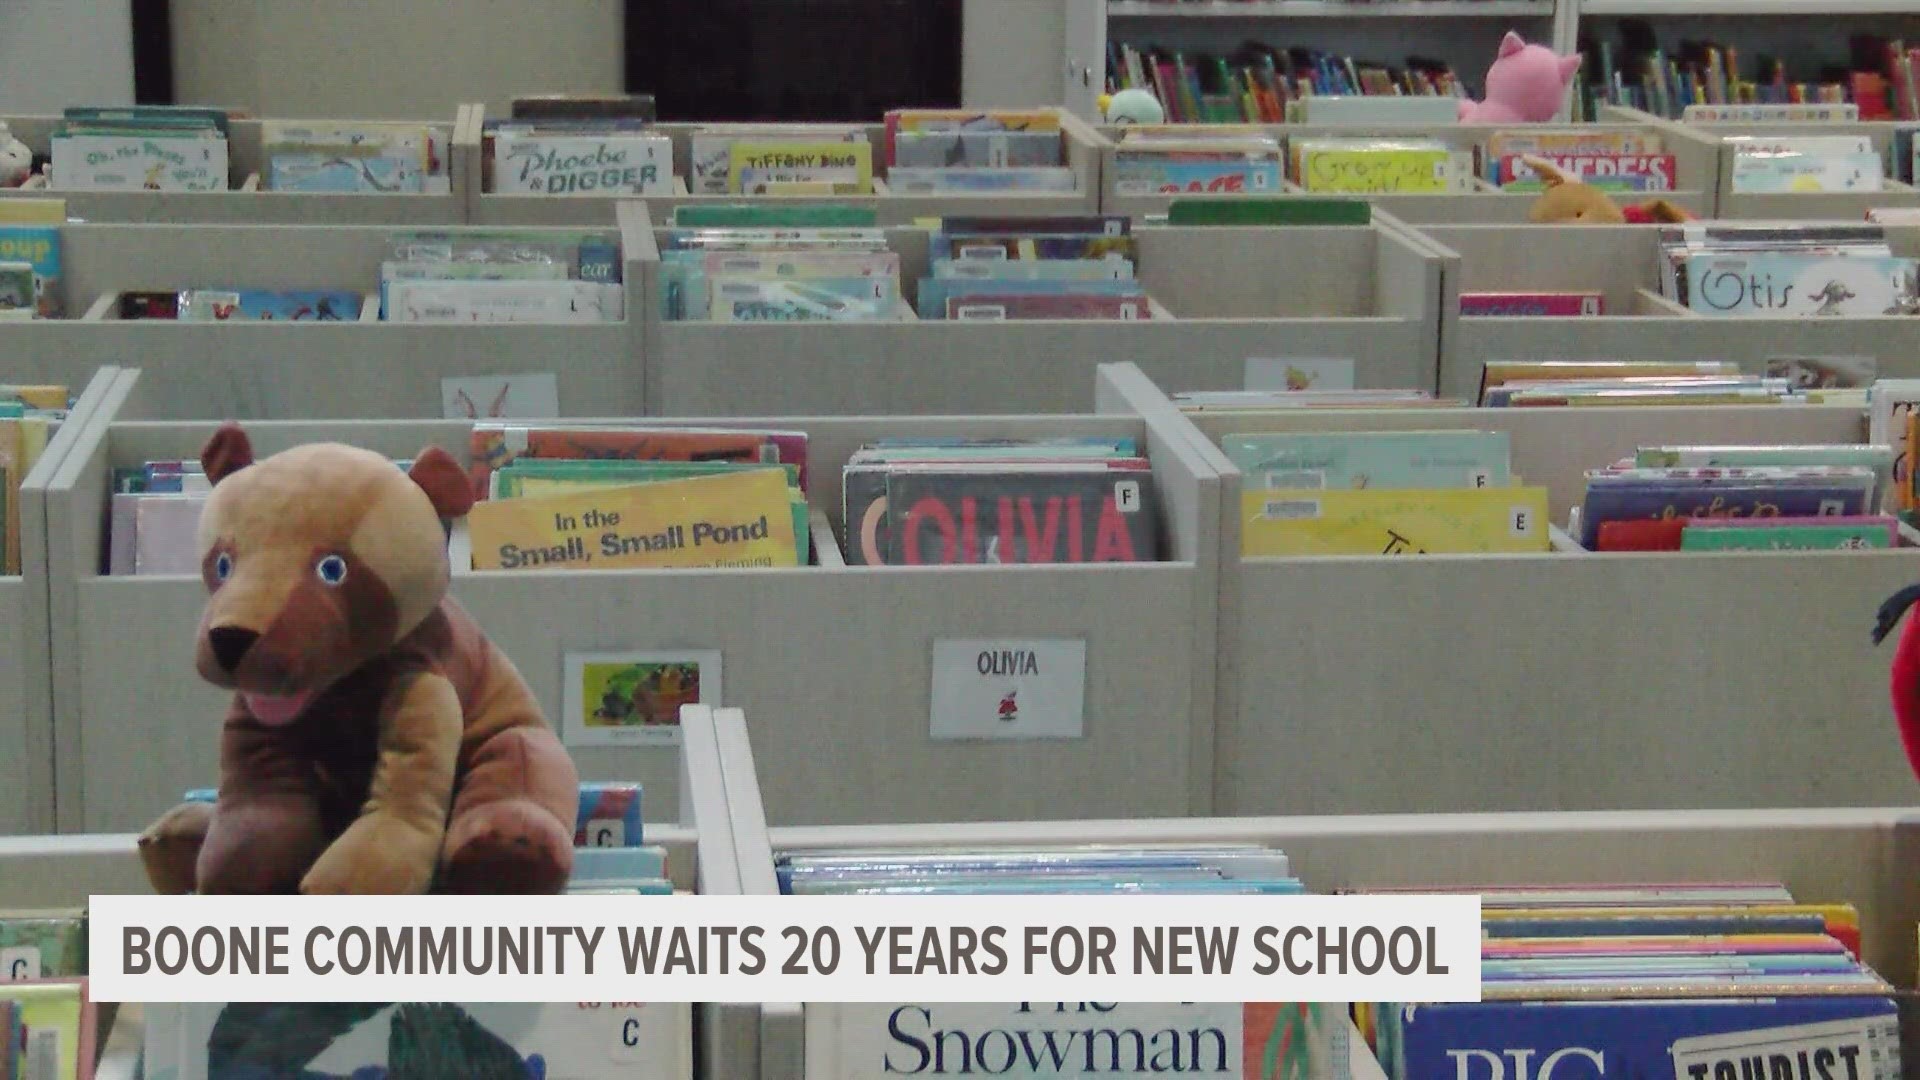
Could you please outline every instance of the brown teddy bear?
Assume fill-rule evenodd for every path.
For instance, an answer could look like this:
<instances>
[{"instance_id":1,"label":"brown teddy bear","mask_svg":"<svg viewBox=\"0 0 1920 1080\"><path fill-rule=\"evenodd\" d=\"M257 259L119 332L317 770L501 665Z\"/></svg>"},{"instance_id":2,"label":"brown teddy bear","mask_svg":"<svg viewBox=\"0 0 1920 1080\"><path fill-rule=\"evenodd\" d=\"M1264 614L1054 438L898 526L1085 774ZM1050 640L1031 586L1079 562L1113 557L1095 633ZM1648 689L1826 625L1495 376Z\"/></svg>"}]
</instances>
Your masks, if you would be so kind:
<instances>
[{"instance_id":1,"label":"brown teddy bear","mask_svg":"<svg viewBox=\"0 0 1920 1080\"><path fill-rule=\"evenodd\" d=\"M212 487L200 524L201 567L209 595L196 638L196 666L203 679L235 692L221 731L219 795L216 804L185 804L164 815L140 837L139 848L150 879L159 893L287 893L558 892L569 878L579 783L575 769L517 670L450 597L446 521L466 514L473 499L464 471L446 451L430 447L404 472L381 455L337 444L304 445L254 462L247 434L230 422L208 441L200 459Z\"/></svg>"},{"instance_id":2,"label":"brown teddy bear","mask_svg":"<svg viewBox=\"0 0 1920 1080\"><path fill-rule=\"evenodd\" d=\"M1545 189L1530 207L1529 220L1535 223L1635 224L1658 223L1676 223L1692 220L1692 214L1665 199L1653 199L1625 208L1616 205L1606 193L1567 174L1547 160L1523 154L1522 161L1545 182Z\"/></svg>"}]
</instances>

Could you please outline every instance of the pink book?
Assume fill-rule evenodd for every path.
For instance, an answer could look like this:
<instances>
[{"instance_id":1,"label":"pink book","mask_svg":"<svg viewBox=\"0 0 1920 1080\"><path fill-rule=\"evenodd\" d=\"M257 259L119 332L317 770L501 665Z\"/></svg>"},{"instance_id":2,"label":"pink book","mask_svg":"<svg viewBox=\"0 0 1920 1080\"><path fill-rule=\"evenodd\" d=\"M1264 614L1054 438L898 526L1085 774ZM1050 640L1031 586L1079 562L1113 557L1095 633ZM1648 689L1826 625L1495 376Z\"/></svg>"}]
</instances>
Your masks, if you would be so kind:
<instances>
[{"instance_id":1,"label":"pink book","mask_svg":"<svg viewBox=\"0 0 1920 1080\"><path fill-rule=\"evenodd\" d=\"M1464 316L1486 317L1545 316L1595 316L1604 314L1604 299L1601 291L1584 291L1554 292L1461 292L1460 297L1460 314Z\"/></svg>"}]
</instances>

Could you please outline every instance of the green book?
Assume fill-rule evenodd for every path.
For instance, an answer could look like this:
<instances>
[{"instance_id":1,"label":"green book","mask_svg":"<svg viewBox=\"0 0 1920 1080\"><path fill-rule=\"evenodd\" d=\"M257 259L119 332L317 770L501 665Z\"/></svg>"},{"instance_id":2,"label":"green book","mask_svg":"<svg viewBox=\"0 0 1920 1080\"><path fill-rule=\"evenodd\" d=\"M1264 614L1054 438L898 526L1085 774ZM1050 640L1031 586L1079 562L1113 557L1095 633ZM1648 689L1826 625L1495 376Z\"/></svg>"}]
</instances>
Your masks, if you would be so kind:
<instances>
[{"instance_id":1,"label":"green book","mask_svg":"<svg viewBox=\"0 0 1920 1080\"><path fill-rule=\"evenodd\" d=\"M1889 519L1876 522L1828 525L1741 525L1704 527L1692 524L1683 529L1681 536L1681 551L1756 551L1885 549L1893 546L1892 528Z\"/></svg>"},{"instance_id":2,"label":"green book","mask_svg":"<svg viewBox=\"0 0 1920 1080\"><path fill-rule=\"evenodd\" d=\"M77 977L87 975L87 927L84 913L77 909L0 911L0 983L27 980Z\"/></svg>"},{"instance_id":3,"label":"green book","mask_svg":"<svg viewBox=\"0 0 1920 1080\"><path fill-rule=\"evenodd\" d=\"M878 208L844 204L825 203L821 204L764 202L760 203L729 203L706 205L681 205L675 209L672 224L676 227L721 228L872 228L878 226Z\"/></svg>"},{"instance_id":4,"label":"green book","mask_svg":"<svg viewBox=\"0 0 1920 1080\"><path fill-rule=\"evenodd\" d=\"M1168 225L1203 226L1365 225L1371 222L1371 205L1364 199L1280 196L1198 200L1176 199L1169 204L1167 219Z\"/></svg>"}]
</instances>

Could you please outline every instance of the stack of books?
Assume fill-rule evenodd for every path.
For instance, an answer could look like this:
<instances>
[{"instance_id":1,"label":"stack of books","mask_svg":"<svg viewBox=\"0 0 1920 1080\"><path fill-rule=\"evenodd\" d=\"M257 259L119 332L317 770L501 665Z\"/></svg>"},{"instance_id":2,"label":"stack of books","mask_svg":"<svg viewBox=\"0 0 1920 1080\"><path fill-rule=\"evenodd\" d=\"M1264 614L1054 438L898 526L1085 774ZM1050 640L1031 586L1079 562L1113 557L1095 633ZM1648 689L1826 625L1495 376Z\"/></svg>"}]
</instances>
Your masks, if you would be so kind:
<instances>
[{"instance_id":1,"label":"stack of books","mask_svg":"<svg viewBox=\"0 0 1920 1080\"><path fill-rule=\"evenodd\" d=\"M1545 552L1550 546L1546 489L1523 485L1512 470L1510 440L1505 432L1446 430L1440 431L1276 433L1227 434L1220 447L1242 473L1242 555L1250 557L1447 554L1491 552Z\"/></svg>"},{"instance_id":2,"label":"stack of books","mask_svg":"<svg viewBox=\"0 0 1920 1080\"><path fill-rule=\"evenodd\" d=\"M198 460L158 460L115 470L110 495L107 571L110 576L135 576L200 573L197 528L211 487Z\"/></svg>"},{"instance_id":3,"label":"stack of books","mask_svg":"<svg viewBox=\"0 0 1920 1080\"><path fill-rule=\"evenodd\" d=\"M1142 47L1109 39L1106 86L1109 92L1131 89L1147 90L1160 101L1168 121L1184 123L1288 123L1290 106L1312 96L1459 97L1466 91L1449 65L1440 60L1409 55L1401 66L1391 66L1308 48L1279 48L1252 42L1232 55Z\"/></svg>"},{"instance_id":4,"label":"stack of books","mask_svg":"<svg viewBox=\"0 0 1920 1080\"><path fill-rule=\"evenodd\" d=\"M1487 407L1625 406L1687 406L1812 404L1865 405L1877 365L1871 357L1776 356L1767 359L1762 374L1750 374L1732 361L1489 361L1484 365L1478 403Z\"/></svg>"},{"instance_id":5,"label":"stack of books","mask_svg":"<svg viewBox=\"0 0 1920 1080\"><path fill-rule=\"evenodd\" d=\"M691 164L689 188L694 195L867 195L873 192L875 154L865 127L854 125L738 125L696 129L690 136Z\"/></svg>"},{"instance_id":6,"label":"stack of books","mask_svg":"<svg viewBox=\"0 0 1920 1080\"><path fill-rule=\"evenodd\" d=\"M1112 157L1114 193L1125 196L1168 194L1278 194L1282 189L1281 144L1277 138L1257 128L1228 128L1204 131L1169 125L1129 128Z\"/></svg>"},{"instance_id":7,"label":"stack of books","mask_svg":"<svg viewBox=\"0 0 1920 1080\"><path fill-rule=\"evenodd\" d=\"M792 431L634 426L538 426L488 423L475 425L470 438L470 457L477 498L464 526L476 570L785 567L807 565L811 559L809 511L805 496L806 435Z\"/></svg>"},{"instance_id":8,"label":"stack of books","mask_svg":"<svg viewBox=\"0 0 1920 1080\"><path fill-rule=\"evenodd\" d=\"M1345 1005L1265 1002L920 1004L873 1002L809 1004L804 1011L810 1067L831 1075L866 1075L888 1060L896 1071L949 1075L985 1071L989 1046L1007 1043L1052 1049L1054 1062L1028 1071L1038 1075L1142 1074L1166 1072L1299 1078L1346 1077L1363 1050L1353 1038ZM1283 851L1258 845L1201 844L1170 846L1070 846L787 853L776 856L775 873L782 895L830 895L1147 894L1167 896L1286 895L1304 892ZM988 970L1018 945L1002 933L988 933L979 943L978 962ZM895 950L919 947L923 965L940 964L939 941L913 933L905 940L895 931ZM947 963L968 971L974 952L949 951Z\"/></svg>"},{"instance_id":9,"label":"stack of books","mask_svg":"<svg viewBox=\"0 0 1920 1080\"><path fill-rule=\"evenodd\" d=\"M1385 1003L1356 1006L1358 1024L1391 1080L1420 1080L1443 1076L1498 1076L1512 1062L1557 1063L1562 1074L1695 1077L1852 1077L1861 1080L1893 1080L1901 1075L1899 1027L1892 986L1859 960L1860 918L1849 904L1800 904L1786 887L1769 882L1416 890L1420 892L1474 891L1483 897L1482 1001L1471 1003Z\"/></svg>"},{"instance_id":10,"label":"stack of books","mask_svg":"<svg viewBox=\"0 0 1920 1080\"><path fill-rule=\"evenodd\" d=\"M1874 35L1852 35L1848 66L1823 68L1813 80L1790 74L1787 59L1763 54L1756 56L1747 76L1741 73L1740 55L1734 47L1710 40L1680 40L1677 51L1661 50L1650 25L1641 19L1622 22L1624 43L1582 41L1580 51L1590 59L1575 97L1575 119L1595 117L1600 103L1625 105L1667 117L1698 121L1737 120L1908 120L1920 118L1920 96L1913 76L1920 56L1899 39L1887 40Z\"/></svg>"},{"instance_id":11,"label":"stack of books","mask_svg":"<svg viewBox=\"0 0 1920 1080\"><path fill-rule=\"evenodd\" d=\"M58 385L0 385L0 575L17 575L22 572L20 539L21 521L20 488L27 474L40 459L51 436L65 416L71 404L67 387Z\"/></svg>"},{"instance_id":12,"label":"stack of books","mask_svg":"<svg viewBox=\"0 0 1920 1080\"><path fill-rule=\"evenodd\" d=\"M1088 438L1044 439L897 439L868 444L851 455L843 470L843 515L846 561L851 565L1013 564L1159 560L1162 529L1157 490L1149 463L1134 438Z\"/></svg>"},{"instance_id":13,"label":"stack of books","mask_svg":"<svg viewBox=\"0 0 1920 1080\"><path fill-rule=\"evenodd\" d=\"M894 194L940 194L970 192L1071 192L1077 188L1076 176L1066 164L1065 149L1058 114L1050 111L982 111L906 109L890 111L885 118L887 186Z\"/></svg>"},{"instance_id":14,"label":"stack of books","mask_svg":"<svg viewBox=\"0 0 1920 1080\"><path fill-rule=\"evenodd\" d=\"M730 228L671 229L660 236L662 304L669 321L760 322L796 322L895 321L911 315L902 298L900 256L889 248L885 231L877 228Z\"/></svg>"},{"instance_id":15,"label":"stack of books","mask_svg":"<svg viewBox=\"0 0 1920 1080\"><path fill-rule=\"evenodd\" d=\"M1702 315L1718 317L1782 316L1827 318L1920 314L1920 260L1893 254L1883 226L1876 224L1742 224L1720 223L1661 226L1660 292L1665 297Z\"/></svg>"},{"instance_id":16,"label":"stack of books","mask_svg":"<svg viewBox=\"0 0 1920 1080\"><path fill-rule=\"evenodd\" d=\"M612 117L488 120L482 133L484 190L492 193L549 196L670 196L676 193L672 140L641 119Z\"/></svg>"},{"instance_id":17,"label":"stack of books","mask_svg":"<svg viewBox=\"0 0 1920 1080\"><path fill-rule=\"evenodd\" d=\"M622 251L617 232L551 230L474 229L400 233L393 238L380 275L381 313L386 321L442 323L585 323L619 321L626 317Z\"/></svg>"},{"instance_id":18,"label":"stack of books","mask_svg":"<svg viewBox=\"0 0 1920 1080\"><path fill-rule=\"evenodd\" d=\"M1587 473L1585 497L1573 526L1584 546L1593 551L1804 550L1869 549L1898 546L1900 539L1897 518L1877 513L1888 487L1894 457L1884 446L1642 447L1633 458Z\"/></svg>"},{"instance_id":19,"label":"stack of books","mask_svg":"<svg viewBox=\"0 0 1920 1080\"><path fill-rule=\"evenodd\" d=\"M70 107L52 135L48 187L62 191L129 191L194 192L229 190L228 114L220 110L171 106L137 106L129 107Z\"/></svg>"},{"instance_id":20,"label":"stack of books","mask_svg":"<svg viewBox=\"0 0 1920 1080\"><path fill-rule=\"evenodd\" d=\"M1731 136L1726 140L1735 150L1731 185L1735 193L1745 194L1881 192L1887 168L1869 135L1836 134L1830 135L1762 136Z\"/></svg>"},{"instance_id":21,"label":"stack of books","mask_svg":"<svg viewBox=\"0 0 1920 1080\"><path fill-rule=\"evenodd\" d=\"M416 193L445 194L450 190L447 132L429 125L394 122L263 121L261 135L267 168L262 184L270 191L372 194Z\"/></svg>"},{"instance_id":22,"label":"stack of books","mask_svg":"<svg viewBox=\"0 0 1920 1080\"><path fill-rule=\"evenodd\" d=\"M918 312L923 319L995 320L1056 319L1106 319L1139 320L1152 318L1151 304L1135 276L1137 248L1128 217L1116 216L1021 218L946 217L930 238L930 276L918 282Z\"/></svg>"}]
</instances>

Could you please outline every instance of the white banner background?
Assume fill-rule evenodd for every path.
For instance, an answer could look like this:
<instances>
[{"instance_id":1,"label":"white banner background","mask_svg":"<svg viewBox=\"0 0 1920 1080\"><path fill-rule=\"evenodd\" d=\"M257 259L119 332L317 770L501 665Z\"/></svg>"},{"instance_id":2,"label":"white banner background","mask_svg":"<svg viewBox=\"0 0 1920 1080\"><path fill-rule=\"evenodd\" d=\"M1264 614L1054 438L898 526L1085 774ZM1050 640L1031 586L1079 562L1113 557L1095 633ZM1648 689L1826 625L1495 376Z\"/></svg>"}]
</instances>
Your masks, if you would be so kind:
<instances>
[{"instance_id":1,"label":"white banner background","mask_svg":"<svg viewBox=\"0 0 1920 1080\"><path fill-rule=\"evenodd\" d=\"M747 896L428 897L93 896L90 909L91 994L96 1001L137 1002L490 1001L927 1002L1478 1001L1480 972L1480 900L1473 896ZM493 974L346 974L337 963L362 957L357 941L342 954L342 932L360 927L371 945L376 931L473 927L494 933ZM285 974L260 974L246 964L203 975L191 962L179 974L129 972L125 945L130 927L146 932L152 950L163 927L178 927L190 944L204 927L216 930L219 944L258 928L283 927ZM1357 943L1356 932L1374 926L1383 938L1403 926L1396 959L1409 964L1418 945L1419 972L1400 975L1383 963L1376 975L1330 965L1321 974L1295 975L1285 965L1286 931L1305 926L1310 934L1292 948L1296 963L1320 962L1317 934ZM950 962L948 946L958 928L978 937L993 926L999 929L1007 969L1001 974L896 974L896 959L912 970L930 928ZM659 933L662 955L676 928L685 928L697 973L628 974L622 935ZM543 937L541 974L502 973L498 929L577 927L589 937L598 929L590 974L581 935ZM1177 956L1187 966L1174 974L1169 948L1161 954L1160 973L1140 969L1150 958L1136 950L1136 928L1171 942L1171 928L1195 928L1195 946L1210 931L1236 934L1230 965L1217 949L1207 971L1197 946ZM735 938L727 948L724 967L716 930L758 927L759 973L741 973L751 958ZM1086 967L1090 927L1113 931L1112 973ZM872 972L860 933L905 926L906 934L882 939ZM1057 956L1050 947L1058 930L1080 930L1078 952L1060 935ZM200 959L218 964L215 936L201 941ZM178 939L158 954L171 965L180 959ZM1375 944L1352 959L1378 963ZM1028 953L1030 927L1038 931L1039 954ZM1268 952L1255 948L1264 926ZM975 949L975 966L993 959Z\"/></svg>"}]
</instances>

